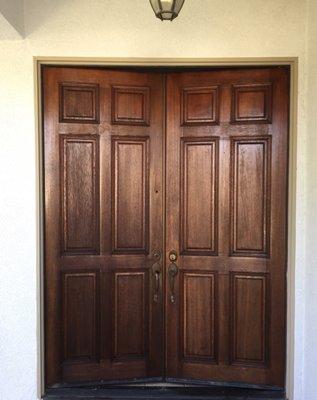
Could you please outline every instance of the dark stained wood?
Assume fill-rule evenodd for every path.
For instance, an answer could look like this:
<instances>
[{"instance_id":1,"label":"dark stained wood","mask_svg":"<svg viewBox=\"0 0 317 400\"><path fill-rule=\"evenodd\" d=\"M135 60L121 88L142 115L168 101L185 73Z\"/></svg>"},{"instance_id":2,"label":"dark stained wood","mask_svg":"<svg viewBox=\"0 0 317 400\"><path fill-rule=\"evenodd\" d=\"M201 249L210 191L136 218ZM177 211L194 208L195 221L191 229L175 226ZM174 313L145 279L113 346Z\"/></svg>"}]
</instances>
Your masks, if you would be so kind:
<instances>
[{"instance_id":1,"label":"dark stained wood","mask_svg":"<svg viewBox=\"0 0 317 400\"><path fill-rule=\"evenodd\" d=\"M181 197L181 250L182 254L200 255L203 254L217 254L218 232L218 138L181 138L181 184L182 188Z\"/></svg>"},{"instance_id":2,"label":"dark stained wood","mask_svg":"<svg viewBox=\"0 0 317 400\"><path fill-rule=\"evenodd\" d=\"M271 137L233 137L231 140L231 205L230 209L231 217L231 254L236 255L269 257L270 239L270 208L271 200L270 196L271 182Z\"/></svg>"},{"instance_id":3,"label":"dark stained wood","mask_svg":"<svg viewBox=\"0 0 317 400\"><path fill-rule=\"evenodd\" d=\"M113 303L114 307L112 312L114 321L113 358L120 359L146 358L146 343L148 340L148 333L146 317L147 316L148 298L146 291L146 281L148 278L145 271L141 272L114 272L114 296Z\"/></svg>"},{"instance_id":4,"label":"dark stained wood","mask_svg":"<svg viewBox=\"0 0 317 400\"><path fill-rule=\"evenodd\" d=\"M77 123L99 123L99 112L100 108L99 99L99 84L74 83L68 82L70 83L61 83L59 87L60 95L59 105L60 111L59 118L60 122Z\"/></svg>"},{"instance_id":5,"label":"dark stained wood","mask_svg":"<svg viewBox=\"0 0 317 400\"><path fill-rule=\"evenodd\" d=\"M288 124L288 68L234 69L192 72L175 72L167 75L166 180L166 262L169 266L168 254L173 249L180 255L176 261L179 271L174 280L175 303L170 301L170 284L166 282L166 375L181 378L242 382L252 384L267 384L284 387L285 367L285 282L286 275ZM213 101L211 95L201 94L203 88L217 88ZM212 117L212 104L218 104L219 119Z\"/></svg>"},{"instance_id":6,"label":"dark stained wood","mask_svg":"<svg viewBox=\"0 0 317 400\"><path fill-rule=\"evenodd\" d=\"M63 383L139 379L189 380L235 382L242 384L284 386L285 374L285 314L286 278L289 73L287 67L214 69L209 71L178 71L174 72L109 70L98 68L71 68L43 67L45 204L45 362L47 386ZM176 250L177 258L172 265L179 267L171 282L169 253ZM176 302L170 301L172 289Z\"/></svg>"},{"instance_id":7,"label":"dark stained wood","mask_svg":"<svg viewBox=\"0 0 317 400\"><path fill-rule=\"evenodd\" d=\"M112 137L112 158L113 162L112 171L112 197L113 201L112 208L112 228L113 252L118 253L148 253L149 223L149 214L148 216L149 205L149 137L119 137Z\"/></svg>"},{"instance_id":8,"label":"dark stained wood","mask_svg":"<svg viewBox=\"0 0 317 400\"><path fill-rule=\"evenodd\" d=\"M163 142L164 138L163 103L163 75L137 72L109 71L98 69L43 67L45 197L45 320L46 384L50 386L56 383L163 376L163 341L162 272L159 278L159 297L154 303L155 282L151 269L154 250L163 250Z\"/></svg>"},{"instance_id":9,"label":"dark stained wood","mask_svg":"<svg viewBox=\"0 0 317 400\"><path fill-rule=\"evenodd\" d=\"M62 230L61 234L62 242L62 253L71 255L78 254L98 254L100 245L99 238L99 139L97 135L84 136L86 135L60 135L60 158L61 162L60 167L62 222Z\"/></svg>"},{"instance_id":10,"label":"dark stained wood","mask_svg":"<svg viewBox=\"0 0 317 400\"><path fill-rule=\"evenodd\" d=\"M216 313L217 293L217 276L212 273L186 272L182 273L181 279L182 291L180 294L182 299L181 321L182 337L182 356L186 362L216 362L217 358L217 346L216 342L217 338L216 326L215 324L217 317Z\"/></svg>"},{"instance_id":11,"label":"dark stained wood","mask_svg":"<svg viewBox=\"0 0 317 400\"><path fill-rule=\"evenodd\" d=\"M231 321L232 340L231 347L231 364L237 364L268 367L268 330L269 285L267 276L263 274L249 274L231 273L231 307L232 313L230 317Z\"/></svg>"},{"instance_id":12,"label":"dark stained wood","mask_svg":"<svg viewBox=\"0 0 317 400\"><path fill-rule=\"evenodd\" d=\"M270 123L272 116L272 82L267 83L232 84L232 102L231 123L242 123L244 124L249 123L253 124L256 123Z\"/></svg>"},{"instance_id":13,"label":"dark stained wood","mask_svg":"<svg viewBox=\"0 0 317 400\"><path fill-rule=\"evenodd\" d=\"M150 126L150 87L118 86L112 86L112 123L122 125L141 125Z\"/></svg>"},{"instance_id":14,"label":"dark stained wood","mask_svg":"<svg viewBox=\"0 0 317 400\"><path fill-rule=\"evenodd\" d=\"M81 360L92 361L96 361L99 356L99 349L100 333L99 328L100 306L100 288L99 273L94 271L90 272L81 271L79 272L66 272L62 274L63 284L63 295L62 299L63 303L63 346L64 362L83 361Z\"/></svg>"},{"instance_id":15,"label":"dark stained wood","mask_svg":"<svg viewBox=\"0 0 317 400\"><path fill-rule=\"evenodd\" d=\"M218 86L190 87L182 89L181 111L182 125L205 125L203 124L211 125L218 124L219 116L219 93Z\"/></svg>"}]
</instances>

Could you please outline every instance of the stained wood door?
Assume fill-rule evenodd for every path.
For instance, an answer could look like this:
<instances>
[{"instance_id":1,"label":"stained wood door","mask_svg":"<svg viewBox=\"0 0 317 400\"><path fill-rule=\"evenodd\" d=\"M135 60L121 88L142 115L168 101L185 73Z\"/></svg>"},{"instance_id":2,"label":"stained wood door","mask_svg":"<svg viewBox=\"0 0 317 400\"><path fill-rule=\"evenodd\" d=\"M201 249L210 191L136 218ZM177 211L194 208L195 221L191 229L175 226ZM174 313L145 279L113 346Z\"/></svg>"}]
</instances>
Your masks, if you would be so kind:
<instances>
[{"instance_id":1,"label":"stained wood door","mask_svg":"<svg viewBox=\"0 0 317 400\"><path fill-rule=\"evenodd\" d=\"M112 380L163 375L163 328L161 251L163 247L163 177L162 173L163 147L163 76L158 73L111 71L96 69L45 67L43 72L44 135L45 203L45 331L46 381L47 385L65 382Z\"/></svg>"},{"instance_id":2,"label":"stained wood door","mask_svg":"<svg viewBox=\"0 0 317 400\"><path fill-rule=\"evenodd\" d=\"M46 382L48 386L56 383L155 377L248 383L284 387L285 351L285 304L288 128L288 68L219 69L193 72L155 72L76 68L44 67L43 73L45 221L45 328Z\"/></svg>"},{"instance_id":3,"label":"stained wood door","mask_svg":"<svg viewBox=\"0 0 317 400\"><path fill-rule=\"evenodd\" d=\"M166 283L166 375L181 378L243 382L284 386L285 350L285 300L288 126L288 69L283 67L263 69L231 69L208 72L194 72L172 73L167 75L166 186L166 273L173 281ZM173 264L168 256L170 250L175 250L178 257Z\"/></svg>"}]
</instances>

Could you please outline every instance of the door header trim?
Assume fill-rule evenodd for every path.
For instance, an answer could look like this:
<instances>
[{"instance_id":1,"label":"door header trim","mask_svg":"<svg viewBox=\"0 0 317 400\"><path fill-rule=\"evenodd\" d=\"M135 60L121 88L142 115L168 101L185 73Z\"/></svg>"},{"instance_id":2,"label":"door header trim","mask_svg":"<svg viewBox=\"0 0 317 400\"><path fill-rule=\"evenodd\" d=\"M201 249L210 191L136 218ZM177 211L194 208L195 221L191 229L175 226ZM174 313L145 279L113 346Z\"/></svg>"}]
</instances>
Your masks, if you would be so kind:
<instances>
[{"instance_id":1,"label":"door header trim","mask_svg":"<svg viewBox=\"0 0 317 400\"><path fill-rule=\"evenodd\" d=\"M285 65L293 65L298 63L298 57L249 57L227 58L139 58L137 57L133 58L117 57L119 58L105 57L69 57L47 56L33 56L34 63L49 65L55 64L62 65L82 65L87 66L91 65L110 66L186 66L190 67L205 66L221 66L245 66L256 65L260 66Z\"/></svg>"}]
</instances>

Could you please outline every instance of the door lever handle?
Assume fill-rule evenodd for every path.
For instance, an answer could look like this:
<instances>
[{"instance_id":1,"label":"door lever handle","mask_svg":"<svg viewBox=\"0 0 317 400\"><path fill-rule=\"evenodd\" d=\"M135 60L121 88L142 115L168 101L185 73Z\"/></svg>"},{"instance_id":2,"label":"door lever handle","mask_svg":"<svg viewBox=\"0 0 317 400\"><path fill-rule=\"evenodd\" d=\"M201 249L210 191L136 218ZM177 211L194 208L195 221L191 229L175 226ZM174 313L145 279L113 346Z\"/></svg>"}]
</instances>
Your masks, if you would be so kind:
<instances>
[{"instance_id":1,"label":"door lever handle","mask_svg":"<svg viewBox=\"0 0 317 400\"><path fill-rule=\"evenodd\" d=\"M174 288L175 286L175 277L177 276L178 272L178 267L176 263L176 261L178 257L176 251L175 252L174 250L169 253L169 259L171 262L171 264L169 266L168 273L169 277L170 293L170 300L172 304L174 304L176 300Z\"/></svg>"},{"instance_id":2,"label":"door lever handle","mask_svg":"<svg viewBox=\"0 0 317 400\"><path fill-rule=\"evenodd\" d=\"M162 253L160 250L156 250L153 252L153 256L154 262L152 265L152 272L154 276L154 291L153 300L154 302L158 302L159 293L160 283L161 263L160 264Z\"/></svg>"}]
</instances>

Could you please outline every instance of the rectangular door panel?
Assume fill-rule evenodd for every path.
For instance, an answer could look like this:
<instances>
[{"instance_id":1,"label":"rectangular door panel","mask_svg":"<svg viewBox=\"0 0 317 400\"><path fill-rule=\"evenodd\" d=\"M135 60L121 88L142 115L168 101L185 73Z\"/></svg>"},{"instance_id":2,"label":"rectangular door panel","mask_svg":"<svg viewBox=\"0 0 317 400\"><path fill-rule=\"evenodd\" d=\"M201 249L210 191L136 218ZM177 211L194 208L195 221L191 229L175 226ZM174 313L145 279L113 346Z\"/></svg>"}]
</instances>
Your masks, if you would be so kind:
<instances>
[{"instance_id":1,"label":"rectangular door panel","mask_svg":"<svg viewBox=\"0 0 317 400\"><path fill-rule=\"evenodd\" d=\"M204 254L211 255L217 253L217 238L218 228L217 224L218 188L218 144L217 139L203 138L183 138L181 144L181 233L181 242L182 254L202 255Z\"/></svg>"},{"instance_id":2,"label":"rectangular door panel","mask_svg":"<svg viewBox=\"0 0 317 400\"><path fill-rule=\"evenodd\" d=\"M99 273L94 271L78 272L63 273L62 278L63 296L62 294L63 312L64 361L68 362L89 361L96 361L99 356L99 316L100 311L99 284Z\"/></svg>"},{"instance_id":3,"label":"rectangular door panel","mask_svg":"<svg viewBox=\"0 0 317 400\"><path fill-rule=\"evenodd\" d=\"M114 272L114 297L113 301L114 305L113 313L114 323L114 338L113 343L114 347L113 354L114 359L119 360L141 358L145 359L147 352L148 326L147 322L148 318L147 305L147 285L148 277L145 271L141 272L122 272Z\"/></svg>"},{"instance_id":4,"label":"rectangular door panel","mask_svg":"<svg viewBox=\"0 0 317 400\"><path fill-rule=\"evenodd\" d=\"M268 279L266 275L244 274L233 273L231 277L231 316L232 320L231 325L231 363L247 366L267 366L268 356L268 334L269 330L268 319L268 307L269 303L268 294Z\"/></svg>"},{"instance_id":5,"label":"rectangular door panel","mask_svg":"<svg viewBox=\"0 0 317 400\"><path fill-rule=\"evenodd\" d=\"M113 188L112 196L113 202L113 252L118 253L142 253L146 254L148 250L149 217L148 213L149 205L148 180L149 182L148 153L148 137L113 137L112 146L113 178L112 176Z\"/></svg>"},{"instance_id":6,"label":"rectangular door panel","mask_svg":"<svg viewBox=\"0 0 317 400\"><path fill-rule=\"evenodd\" d=\"M95 135L61 135L60 138L61 203L62 209L62 251L65 255L84 254L99 254L99 144L99 138Z\"/></svg>"},{"instance_id":7,"label":"rectangular door panel","mask_svg":"<svg viewBox=\"0 0 317 400\"><path fill-rule=\"evenodd\" d=\"M112 123L120 125L141 125L150 126L150 87L132 86L112 86Z\"/></svg>"},{"instance_id":8,"label":"rectangular door panel","mask_svg":"<svg viewBox=\"0 0 317 400\"><path fill-rule=\"evenodd\" d=\"M95 123L99 124L99 112L100 108L99 99L99 84L81 83L65 82L59 84L59 118L60 122L69 123Z\"/></svg>"},{"instance_id":9,"label":"rectangular door panel","mask_svg":"<svg viewBox=\"0 0 317 400\"><path fill-rule=\"evenodd\" d=\"M216 280L216 275L211 273L187 272L182 273L182 286L181 311L183 338L182 348L183 358L185 362L216 362L217 358L217 348L216 343L217 339L216 324L217 305Z\"/></svg>"},{"instance_id":10,"label":"rectangular door panel","mask_svg":"<svg viewBox=\"0 0 317 400\"><path fill-rule=\"evenodd\" d=\"M237 255L265 257L269 256L270 234L270 196L271 176L270 172L271 164L271 137L253 138L248 137L244 138L231 138L232 185L231 190L231 225L232 255Z\"/></svg>"}]
</instances>

